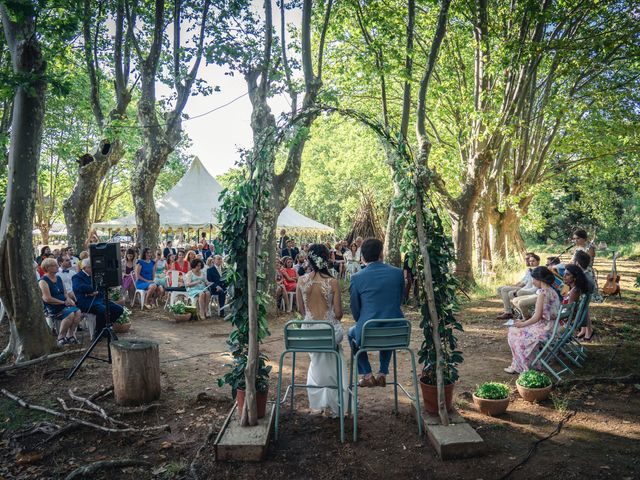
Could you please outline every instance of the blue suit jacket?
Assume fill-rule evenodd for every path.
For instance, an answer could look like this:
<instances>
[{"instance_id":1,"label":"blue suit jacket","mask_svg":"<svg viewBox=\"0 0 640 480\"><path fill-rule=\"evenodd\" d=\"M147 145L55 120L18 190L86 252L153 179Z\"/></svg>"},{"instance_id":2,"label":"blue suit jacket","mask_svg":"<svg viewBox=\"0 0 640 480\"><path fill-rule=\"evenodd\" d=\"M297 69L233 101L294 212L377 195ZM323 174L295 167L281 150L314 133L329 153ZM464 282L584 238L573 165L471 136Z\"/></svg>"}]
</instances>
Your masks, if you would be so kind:
<instances>
[{"instance_id":1,"label":"blue suit jacket","mask_svg":"<svg viewBox=\"0 0 640 480\"><path fill-rule=\"evenodd\" d=\"M211 283L213 287L212 292L215 292L215 287L220 287L225 290L226 285L216 267L212 265L212 266L207 269L206 273L207 281Z\"/></svg>"},{"instance_id":2,"label":"blue suit jacket","mask_svg":"<svg viewBox=\"0 0 640 480\"><path fill-rule=\"evenodd\" d=\"M72 277L72 281L73 291L76 297L76 304L82 311L86 311L93 305L104 303L104 298L102 294L95 296L87 296L96 291L93 286L91 277L82 270L80 272Z\"/></svg>"},{"instance_id":3,"label":"blue suit jacket","mask_svg":"<svg viewBox=\"0 0 640 480\"><path fill-rule=\"evenodd\" d=\"M350 290L350 300L352 314L356 323L355 335L356 341L359 346L363 326L366 321L372 319L391 319L404 317L400 307L402 302L404 287L404 277L401 269L379 262L367 264L367 267L351 277Z\"/></svg>"}]
</instances>

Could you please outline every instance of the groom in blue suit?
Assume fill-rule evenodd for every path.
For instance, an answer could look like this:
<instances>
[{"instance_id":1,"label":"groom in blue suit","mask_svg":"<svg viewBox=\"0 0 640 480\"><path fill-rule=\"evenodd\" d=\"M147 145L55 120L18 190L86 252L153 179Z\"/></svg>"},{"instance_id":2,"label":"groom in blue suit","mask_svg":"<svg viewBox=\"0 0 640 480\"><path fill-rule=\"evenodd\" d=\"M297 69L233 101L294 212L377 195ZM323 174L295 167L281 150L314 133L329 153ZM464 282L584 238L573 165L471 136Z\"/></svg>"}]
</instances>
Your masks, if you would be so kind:
<instances>
[{"instance_id":1,"label":"groom in blue suit","mask_svg":"<svg viewBox=\"0 0 640 480\"><path fill-rule=\"evenodd\" d=\"M348 337L354 356L360 344L364 322L372 319L392 319L404 317L400 307L402 302L404 287L404 277L401 269L383 263L383 244L379 239L369 238L361 245L361 251L366 267L351 277L350 292L351 312L357 324L349 329ZM380 369L377 378L373 376L369 359L366 353L361 354L358 359L358 372L363 376L359 383L360 387L386 386L386 376L389 372L389 367L392 351L380 351Z\"/></svg>"}]
</instances>

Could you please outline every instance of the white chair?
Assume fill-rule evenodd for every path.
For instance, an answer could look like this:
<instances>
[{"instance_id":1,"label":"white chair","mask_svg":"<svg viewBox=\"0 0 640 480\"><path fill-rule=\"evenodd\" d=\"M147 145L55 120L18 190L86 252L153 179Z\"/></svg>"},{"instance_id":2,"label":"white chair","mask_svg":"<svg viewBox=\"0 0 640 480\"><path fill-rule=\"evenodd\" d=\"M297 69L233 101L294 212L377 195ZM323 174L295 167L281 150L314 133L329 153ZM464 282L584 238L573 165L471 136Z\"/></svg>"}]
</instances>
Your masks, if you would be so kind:
<instances>
[{"instance_id":1,"label":"white chair","mask_svg":"<svg viewBox=\"0 0 640 480\"><path fill-rule=\"evenodd\" d=\"M89 340L93 339L96 326L96 315L91 313L82 313L82 323L84 324L83 328L87 328L89 332Z\"/></svg>"},{"instance_id":2,"label":"white chair","mask_svg":"<svg viewBox=\"0 0 640 480\"><path fill-rule=\"evenodd\" d=\"M288 293L289 303L289 310L286 311L291 312L293 309L293 304L295 297L295 292L286 292Z\"/></svg>"},{"instance_id":3,"label":"white chair","mask_svg":"<svg viewBox=\"0 0 640 480\"><path fill-rule=\"evenodd\" d=\"M169 296L165 304L165 309L173 305L177 301L178 297L182 296L188 300L188 296L186 291L171 291ZM174 288L179 286L179 280L182 272L176 270L172 270L168 272L168 283L170 287Z\"/></svg>"}]
</instances>

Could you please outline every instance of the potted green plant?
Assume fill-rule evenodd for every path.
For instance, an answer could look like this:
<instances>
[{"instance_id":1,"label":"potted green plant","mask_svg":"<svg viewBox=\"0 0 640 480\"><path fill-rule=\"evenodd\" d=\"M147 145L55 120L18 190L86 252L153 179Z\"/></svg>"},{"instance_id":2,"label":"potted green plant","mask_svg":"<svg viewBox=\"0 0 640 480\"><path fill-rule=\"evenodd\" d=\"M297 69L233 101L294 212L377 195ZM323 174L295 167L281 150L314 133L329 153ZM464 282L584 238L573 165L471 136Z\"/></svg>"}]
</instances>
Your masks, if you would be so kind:
<instances>
[{"instance_id":1,"label":"potted green plant","mask_svg":"<svg viewBox=\"0 0 640 480\"><path fill-rule=\"evenodd\" d=\"M125 304L125 300L122 294L120 287L114 287L116 288L111 288L109 292L109 299L114 302L120 305L124 305Z\"/></svg>"},{"instance_id":2,"label":"potted green plant","mask_svg":"<svg viewBox=\"0 0 640 480\"><path fill-rule=\"evenodd\" d=\"M516 386L519 394L526 401L531 402L542 401L548 397L552 388L552 383L549 377L545 373L534 370L529 370L520 374L516 382Z\"/></svg>"},{"instance_id":3,"label":"potted green plant","mask_svg":"<svg viewBox=\"0 0 640 480\"><path fill-rule=\"evenodd\" d=\"M131 324L130 318L131 312L128 308L124 308L122 314L113 322L112 326L112 330L117 333L124 333L130 330Z\"/></svg>"},{"instance_id":4,"label":"potted green plant","mask_svg":"<svg viewBox=\"0 0 640 480\"><path fill-rule=\"evenodd\" d=\"M426 412L437 414L438 412L437 385L435 363L431 364L427 364L423 369L420 379L420 384L423 400L424 408ZM445 403L447 411L451 411L453 403L453 394L455 383L458 379L458 372L455 364L449 364L444 366L444 377Z\"/></svg>"},{"instance_id":5,"label":"potted green plant","mask_svg":"<svg viewBox=\"0 0 640 480\"><path fill-rule=\"evenodd\" d=\"M236 401L238 414L240 415L244 406L246 384L245 377L245 371L247 363L247 353L237 344L235 344L231 353L234 359L232 364L227 365L231 370L222 377L218 379L218 386L222 387L226 384L230 386L232 391L232 396ZM266 414L266 408L269 386L269 377L272 367L266 363L268 359L265 354L260 353L258 367L256 375L256 384L257 418L263 418Z\"/></svg>"},{"instance_id":6,"label":"potted green plant","mask_svg":"<svg viewBox=\"0 0 640 480\"><path fill-rule=\"evenodd\" d=\"M183 301L178 301L169 307L171 312L172 312L174 321L177 323L185 322L190 320L192 313L187 310L187 306Z\"/></svg>"},{"instance_id":7,"label":"potted green plant","mask_svg":"<svg viewBox=\"0 0 640 480\"><path fill-rule=\"evenodd\" d=\"M495 382L486 382L478 386L473 395L473 400L479 411L486 415L495 416L502 414L507 410L509 403L509 397L510 391L509 386L503 383Z\"/></svg>"}]
</instances>

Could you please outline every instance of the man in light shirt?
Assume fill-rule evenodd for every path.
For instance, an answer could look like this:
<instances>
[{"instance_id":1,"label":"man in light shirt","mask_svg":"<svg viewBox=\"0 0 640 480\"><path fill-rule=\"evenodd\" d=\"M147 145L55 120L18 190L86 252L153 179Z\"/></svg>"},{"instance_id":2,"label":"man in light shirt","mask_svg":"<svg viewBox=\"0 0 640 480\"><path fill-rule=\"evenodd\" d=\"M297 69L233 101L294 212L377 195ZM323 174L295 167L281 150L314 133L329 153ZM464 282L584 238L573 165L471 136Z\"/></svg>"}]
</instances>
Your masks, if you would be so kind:
<instances>
[{"instance_id":1,"label":"man in light shirt","mask_svg":"<svg viewBox=\"0 0 640 480\"><path fill-rule=\"evenodd\" d=\"M56 275L62 279L63 284L65 292L69 294L75 302L75 296L73 292L72 278L77 272L75 268L73 268L71 260L69 255L66 254L57 258L58 261L59 269Z\"/></svg>"},{"instance_id":2,"label":"man in light shirt","mask_svg":"<svg viewBox=\"0 0 640 480\"><path fill-rule=\"evenodd\" d=\"M536 292L531 275L531 271L536 267L539 266L540 257L534 253L527 253L525 259L528 268L521 280L514 285L510 285L498 287L497 292L503 303L504 312L496 317L503 320L509 319L513 317L513 309L511 303L514 297L535 295Z\"/></svg>"}]
</instances>

